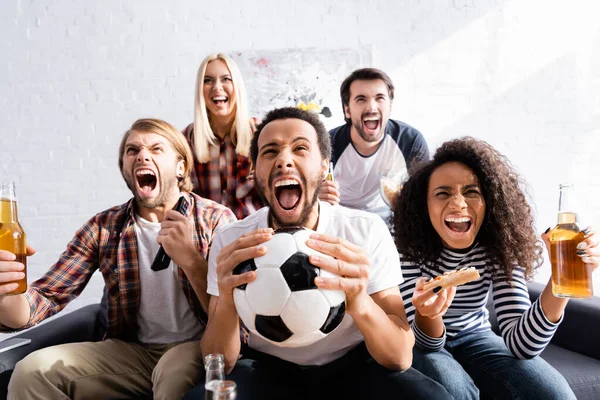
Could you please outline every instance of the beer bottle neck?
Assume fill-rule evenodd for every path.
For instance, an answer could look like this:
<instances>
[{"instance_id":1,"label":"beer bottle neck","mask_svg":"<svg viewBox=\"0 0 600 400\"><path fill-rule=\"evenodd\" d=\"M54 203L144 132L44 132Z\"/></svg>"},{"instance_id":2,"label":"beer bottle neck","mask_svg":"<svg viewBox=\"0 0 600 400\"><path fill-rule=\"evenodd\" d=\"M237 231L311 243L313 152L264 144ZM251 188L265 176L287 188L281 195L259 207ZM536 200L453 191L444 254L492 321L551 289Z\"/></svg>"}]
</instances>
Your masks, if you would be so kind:
<instances>
[{"instance_id":1,"label":"beer bottle neck","mask_svg":"<svg viewBox=\"0 0 600 400\"><path fill-rule=\"evenodd\" d=\"M576 223L577 218L575 201L575 197L574 186L569 184L564 185L560 185L559 189L560 191L559 197L558 220L558 224L565 224L567 223L571 224Z\"/></svg>"}]
</instances>

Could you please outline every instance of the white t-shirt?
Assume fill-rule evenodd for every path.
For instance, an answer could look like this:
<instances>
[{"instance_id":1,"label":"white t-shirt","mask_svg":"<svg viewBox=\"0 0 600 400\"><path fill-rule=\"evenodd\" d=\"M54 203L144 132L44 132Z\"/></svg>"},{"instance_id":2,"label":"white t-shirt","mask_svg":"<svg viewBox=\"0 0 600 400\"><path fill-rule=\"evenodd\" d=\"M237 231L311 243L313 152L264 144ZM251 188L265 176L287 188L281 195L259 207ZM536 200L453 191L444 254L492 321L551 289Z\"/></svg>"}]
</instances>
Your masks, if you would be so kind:
<instances>
[{"instance_id":1,"label":"white t-shirt","mask_svg":"<svg viewBox=\"0 0 600 400\"><path fill-rule=\"evenodd\" d=\"M406 173L407 168L402 152L394 140L388 135L384 135L383 141L376 153L368 157L364 157L357 152L353 145L349 145L335 164L334 171L334 179L339 182L340 204L352 208L362 209L376 214L386 221L390 213L390 207L385 203L380 190L380 182L382 174L393 172L400 173Z\"/></svg>"},{"instance_id":2,"label":"white t-shirt","mask_svg":"<svg viewBox=\"0 0 600 400\"><path fill-rule=\"evenodd\" d=\"M382 197L380 190L381 175L397 174L395 178L397 183L406 177L407 170L416 162L429 159L429 152L427 144L423 136L418 130L403 122L390 119L387 123L383 139L375 153L369 156L363 156L357 152L351 139L351 125L347 123L330 131L332 146L332 160L334 164L334 179L339 183L340 199L340 204L347 207L365 210L377 214L387 222L391 210Z\"/></svg>"},{"instance_id":3,"label":"white t-shirt","mask_svg":"<svg viewBox=\"0 0 600 400\"><path fill-rule=\"evenodd\" d=\"M172 261L167 269L160 271L151 271L151 265L160 247L156 240L160 229L160 223L153 223L136 215L135 228L137 241L141 296L139 309L137 314L138 332L138 340L143 343L172 343L191 340L199 337L203 329L202 325L191 309L184 293L178 277L178 267Z\"/></svg>"},{"instance_id":4,"label":"white t-shirt","mask_svg":"<svg viewBox=\"0 0 600 400\"><path fill-rule=\"evenodd\" d=\"M367 292L373 294L397 286L403 282L397 250L387 227L381 218L365 211L349 209L338 205L333 206L325 202L319 202L320 210L317 232L343 238L366 249L371 264ZM298 348L282 348L250 333L248 344L252 348L299 365L324 365L342 356L365 339L350 316L346 314L340 326L325 338L311 345ZM269 207L265 207L242 220L220 228L213 241L209 257L208 284L208 293L214 296L219 296L217 283L216 266L216 259L221 249L246 233L261 228L267 228Z\"/></svg>"}]
</instances>

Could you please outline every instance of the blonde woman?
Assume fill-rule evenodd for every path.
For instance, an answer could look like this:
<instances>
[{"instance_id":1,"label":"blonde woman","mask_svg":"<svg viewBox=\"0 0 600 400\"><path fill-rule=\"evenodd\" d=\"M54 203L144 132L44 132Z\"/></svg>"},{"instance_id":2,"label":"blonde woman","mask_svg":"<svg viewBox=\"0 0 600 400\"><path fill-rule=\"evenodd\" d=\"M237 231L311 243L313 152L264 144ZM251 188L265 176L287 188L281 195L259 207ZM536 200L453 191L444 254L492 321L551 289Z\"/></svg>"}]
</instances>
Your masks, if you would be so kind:
<instances>
[{"instance_id":1,"label":"blonde woman","mask_svg":"<svg viewBox=\"0 0 600 400\"><path fill-rule=\"evenodd\" d=\"M255 190L253 183L248 177L251 166L248 156L255 123L248 115L246 91L240 72L232 59L223 53L208 55L202 62L198 70L195 97L195 111L194 122L184 129L183 133L189 142L194 154L194 165L192 177L194 185L193 191L202 197L213 200L231 209L238 219L242 219L263 206L263 202Z\"/></svg>"}]
</instances>

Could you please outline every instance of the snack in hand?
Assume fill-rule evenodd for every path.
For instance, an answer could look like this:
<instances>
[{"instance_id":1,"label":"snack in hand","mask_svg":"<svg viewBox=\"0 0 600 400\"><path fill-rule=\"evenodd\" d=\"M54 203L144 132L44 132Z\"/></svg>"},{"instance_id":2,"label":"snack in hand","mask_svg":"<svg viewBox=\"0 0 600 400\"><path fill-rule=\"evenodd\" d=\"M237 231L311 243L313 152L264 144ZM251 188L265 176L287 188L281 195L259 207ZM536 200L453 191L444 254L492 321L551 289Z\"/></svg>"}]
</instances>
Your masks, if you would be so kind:
<instances>
[{"instance_id":1,"label":"snack in hand","mask_svg":"<svg viewBox=\"0 0 600 400\"><path fill-rule=\"evenodd\" d=\"M458 286L472 281L480 278L479 272L473 267L464 267L463 269L447 272L442 275L431 279L424 284L423 289L425 291L435 287L440 286L444 289L453 286Z\"/></svg>"},{"instance_id":2,"label":"snack in hand","mask_svg":"<svg viewBox=\"0 0 600 400\"><path fill-rule=\"evenodd\" d=\"M380 181L380 187L384 200L389 206L393 207L395 199L402 187L400 183L388 177L383 177Z\"/></svg>"}]
</instances>

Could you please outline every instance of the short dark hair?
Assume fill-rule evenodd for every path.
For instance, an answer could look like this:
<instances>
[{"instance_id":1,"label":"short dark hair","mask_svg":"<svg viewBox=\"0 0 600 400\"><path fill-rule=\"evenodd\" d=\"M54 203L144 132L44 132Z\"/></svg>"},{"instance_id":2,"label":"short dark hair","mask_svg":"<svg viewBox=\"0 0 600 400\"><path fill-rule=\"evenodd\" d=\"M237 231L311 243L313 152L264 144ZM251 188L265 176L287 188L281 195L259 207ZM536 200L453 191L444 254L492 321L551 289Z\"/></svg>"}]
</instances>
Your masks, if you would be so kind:
<instances>
[{"instance_id":1,"label":"short dark hair","mask_svg":"<svg viewBox=\"0 0 600 400\"><path fill-rule=\"evenodd\" d=\"M256 164L258 153L258 140L261 133L265 126L271 122L284 119L299 119L307 122L312 125L316 132L319 148L322 158L329 160L331 156L331 145L329 133L319 118L317 114L299 109L294 107L285 107L281 108L275 109L267 113L265 117L257 127L251 142L250 153L251 159L254 164Z\"/></svg>"},{"instance_id":2,"label":"short dark hair","mask_svg":"<svg viewBox=\"0 0 600 400\"><path fill-rule=\"evenodd\" d=\"M432 160L424 162L413 167L409 179L404 184L396 200L392 219L395 240L399 252L404 257L418 263L433 262L440 254L443 244L430 219L428 209L428 188L431 175L439 167L450 162L458 162L467 166L477 177L485 203L485 217L477 236L477 242L485 247L492 264L493 272L510 279L516 266L521 267L526 278L530 279L542 261L541 254L541 244L534 230L532 210L528 202L527 185L506 157L484 141L469 137L465 137L444 142L436 151Z\"/></svg>"},{"instance_id":3,"label":"short dark hair","mask_svg":"<svg viewBox=\"0 0 600 400\"><path fill-rule=\"evenodd\" d=\"M394 86L390 77L384 72L375 68L362 68L354 71L344 80L340 88L340 93L341 97L343 114L347 123L351 121L345 117L345 106L349 105L350 95L350 87L353 82L357 80L381 80L387 85L390 100L393 100L394 96Z\"/></svg>"}]
</instances>

